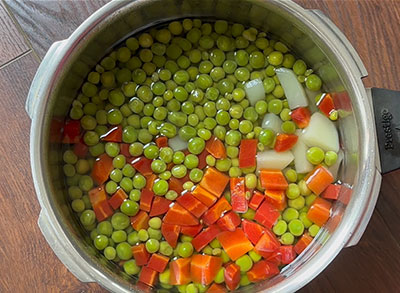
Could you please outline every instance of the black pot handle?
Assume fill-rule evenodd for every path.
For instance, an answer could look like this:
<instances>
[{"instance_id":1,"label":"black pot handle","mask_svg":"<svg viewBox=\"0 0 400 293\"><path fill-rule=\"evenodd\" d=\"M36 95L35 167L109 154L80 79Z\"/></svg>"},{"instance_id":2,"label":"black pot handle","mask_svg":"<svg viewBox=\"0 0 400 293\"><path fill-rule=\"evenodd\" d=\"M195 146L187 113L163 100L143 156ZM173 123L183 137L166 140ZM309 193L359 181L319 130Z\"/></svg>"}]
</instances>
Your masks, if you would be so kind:
<instances>
[{"instance_id":1,"label":"black pot handle","mask_svg":"<svg viewBox=\"0 0 400 293\"><path fill-rule=\"evenodd\" d=\"M400 168L400 91L396 91L378 88L371 88L371 92L374 112L376 129L378 141L379 154L380 154L381 169L382 175Z\"/></svg>"}]
</instances>

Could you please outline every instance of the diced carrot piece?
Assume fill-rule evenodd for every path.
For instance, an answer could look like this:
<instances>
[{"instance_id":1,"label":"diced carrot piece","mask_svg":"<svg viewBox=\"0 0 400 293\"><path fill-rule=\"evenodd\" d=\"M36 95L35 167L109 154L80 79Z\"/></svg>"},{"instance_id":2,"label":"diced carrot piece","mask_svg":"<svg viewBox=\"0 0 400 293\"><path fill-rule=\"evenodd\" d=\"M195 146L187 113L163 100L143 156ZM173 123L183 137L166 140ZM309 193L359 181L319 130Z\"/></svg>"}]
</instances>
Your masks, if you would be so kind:
<instances>
[{"instance_id":1,"label":"diced carrot piece","mask_svg":"<svg viewBox=\"0 0 400 293\"><path fill-rule=\"evenodd\" d=\"M260 172L260 178L262 187L268 190L268 189L273 190L285 190L288 186L286 179L281 171L276 169L261 169Z\"/></svg>"},{"instance_id":2,"label":"diced carrot piece","mask_svg":"<svg viewBox=\"0 0 400 293\"><path fill-rule=\"evenodd\" d=\"M339 196L342 185L338 184L331 184L322 192L321 197L327 199L337 200Z\"/></svg>"},{"instance_id":3,"label":"diced carrot piece","mask_svg":"<svg viewBox=\"0 0 400 293\"><path fill-rule=\"evenodd\" d=\"M200 251L208 244L219 235L221 231L217 225L212 225L207 228L198 234L191 242L196 251Z\"/></svg>"},{"instance_id":4,"label":"diced carrot piece","mask_svg":"<svg viewBox=\"0 0 400 293\"><path fill-rule=\"evenodd\" d=\"M201 202L208 207L212 206L216 201L218 199L214 195L199 185L197 185L195 189L192 191L192 195Z\"/></svg>"},{"instance_id":5,"label":"diced carrot piece","mask_svg":"<svg viewBox=\"0 0 400 293\"><path fill-rule=\"evenodd\" d=\"M218 159L225 158L226 156L226 150L224 145L222 141L217 138L213 136L206 142L206 150L214 157Z\"/></svg>"},{"instance_id":6,"label":"diced carrot piece","mask_svg":"<svg viewBox=\"0 0 400 293\"><path fill-rule=\"evenodd\" d=\"M139 277L139 281L149 286L153 286L156 284L157 280L158 272L148 267L143 267L140 273Z\"/></svg>"},{"instance_id":7,"label":"diced carrot piece","mask_svg":"<svg viewBox=\"0 0 400 293\"><path fill-rule=\"evenodd\" d=\"M174 248L176 247L180 231L180 226L171 224L162 223L161 228L161 232L166 241Z\"/></svg>"},{"instance_id":8,"label":"diced carrot piece","mask_svg":"<svg viewBox=\"0 0 400 293\"><path fill-rule=\"evenodd\" d=\"M170 259L167 257L163 255L155 253L154 252L151 256L147 266L152 269L160 273L162 273L165 269Z\"/></svg>"},{"instance_id":9,"label":"diced carrot piece","mask_svg":"<svg viewBox=\"0 0 400 293\"><path fill-rule=\"evenodd\" d=\"M232 208L228 201L224 198L226 197L221 197L202 217L203 222L208 225L214 224L224 213L231 210Z\"/></svg>"},{"instance_id":10,"label":"diced carrot piece","mask_svg":"<svg viewBox=\"0 0 400 293\"><path fill-rule=\"evenodd\" d=\"M328 169L321 165L316 166L314 170L309 173L304 179L306 182L307 186L314 194L318 195L322 193L334 180L334 178Z\"/></svg>"},{"instance_id":11,"label":"diced carrot piece","mask_svg":"<svg viewBox=\"0 0 400 293\"><path fill-rule=\"evenodd\" d=\"M170 284L173 285L183 285L187 284L191 282L190 271L190 266L191 258L180 258L176 260L171 262L169 266L170 270Z\"/></svg>"},{"instance_id":12,"label":"diced carrot piece","mask_svg":"<svg viewBox=\"0 0 400 293\"><path fill-rule=\"evenodd\" d=\"M305 232L297 242L294 247L295 252L299 255L300 254L301 254L312 241L314 239L308 234L306 233Z\"/></svg>"},{"instance_id":13,"label":"diced carrot piece","mask_svg":"<svg viewBox=\"0 0 400 293\"><path fill-rule=\"evenodd\" d=\"M253 265L253 267L247 272L247 276L250 282L258 282L274 276L278 274L279 274L279 268L274 264L270 262L263 260L261 260Z\"/></svg>"},{"instance_id":14,"label":"diced carrot piece","mask_svg":"<svg viewBox=\"0 0 400 293\"><path fill-rule=\"evenodd\" d=\"M100 222L112 216L114 212L107 201L108 200L103 200L105 201L102 201L93 206L92 206L97 220Z\"/></svg>"},{"instance_id":15,"label":"diced carrot piece","mask_svg":"<svg viewBox=\"0 0 400 293\"><path fill-rule=\"evenodd\" d=\"M107 195L105 191L104 186L100 186L94 188L89 191L89 199L92 206L95 206L101 202L106 201L107 199Z\"/></svg>"},{"instance_id":16,"label":"diced carrot piece","mask_svg":"<svg viewBox=\"0 0 400 293\"><path fill-rule=\"evenodd\" d=\"M230 178L231 203L233 211L240 213L244 213L247 212L248 208L248 202L246 198L245 189L245 178L243 177L239 177L237 178Z\"/></svg>"},{"instance_id":17,"label":"diced carrot piece","mask_svg":"<svg viewBox=\"0 0 400 293\"><path fill-rule=\"evenodd\" d=\"M183 187L183 185L179 180L174 177L172 177L168 180L169 186L169 190L172 190L178 193L179 196L184 190Z\"/></svg>"},{"instance_id":18,"label":"diced carrot piece","mask_svg":"<svg viewBox=\"0 0 400 293\"><path fill-rule=\"evenodd\" d=\"M256 166L256 162L257 146L258 140L256 139L242 139L240 144L239 159L239 167L242 168L247 168Z\"/></svg>"},{"instance_id":19,"label":"diced carrot piece","mask_svg":"<svg viewBox=\"0 0 400 293\"><path fill-rule=\"evenodd\" d=\"M199 223L197 218L195 217L188 211L179 204L178 203L174 203L174 205L170 208L165 216L163 221L167 224L171 224L183 226L189 226L196 225Z\"/></svg>"},{"instance_id":20,"label":"diced carrot piece","mask_svg":"<svg viewBox=\"0 0 400 293\"><path fill-rule=\"evenodd\" d=\"M287 245L283 246L283 245L279 247L279 251L281 255L281 263L284 264L288 264L292 262L295 259L296 255L293 245Z\"/></svg>"},{"instance_id":21,"label":"diced carrot piece","mask_svg":"<svg viewBox=\"0 0 400 293\"><path fill-rule=\"evenodd\" d=\"M217 221L217 224L222 231L235 231L238 226L240 225L241 221L240 217L235 212L231 211L227 213L221 218Z\"/></svg>"},{"instance_id":22,"label":"diced carrot piece","mask_svg":"<svg viewBox=\"0 0 400 293\"><path fill-rule=\"evenodd\" d=\"M148 251L146 249L144 244L143 243L131 247L132 254L134 258L137 265L140 266L146 265L148 263L150 255Z\"/></svg>"},{"instance_id":23,"label":"diced carrot piece","mask_svg":"<svg viewBox=\"0 0 400 293\"><path fill-rule=\"evenodd\" d=\"M185 192L184 194L176 199L177 202L198 218L200 218L207 210L209 208L197 199L189 192Z\"/></svg>"},{"instance_id":24,"label":"diced carrot piece","mask_svg":"<svg viewBox=\"0 0 400 293\"><path fill-rule=\"evenodd\" d=\"M153 174L146 176L146 184L145 188L149 190L153 190L153 185L156 179L158 178L156 174Z\"/></svg>"},{"instance_id":25,"label":"diced carrot piece","mask_svg":"<svg viewBox=\"0 0 400 293\"><path fill-rule=\"evenodd\" d=\"M209 293L223 293L227 292L227 291L225 287L221 285L216 283L212 283L211 285L206 292Z\"/></svg>"},{"instance_id":26,"label":"diced carrot piece","mask_svg":"<svg viewBox=\"0 0 400 293\"><path fill-rule=\"evenodd\" d=\"M257 243L254 250L265 258L268 258L275 251L279 248L280 244L280 243L276 237L270 230L266 229L261 237Z\"/></svg>"},{"instance_id":27,"label":"diced carrot piece","mask_svg":"<svg viewBox=\"0 0 400 293\"><path fill-rule=\"evenodd\" d=\"M261 224L270 229L272 228L272 227L275 223L280 215L279 211L274 207L267 202L264 202L259 208L256 212L254 219Z\"/></svg>"},{"instance_id":28,"label":"diced carrot piece","mask_svg":"<svg viewBox=\"0 0 400 293\"><path fill-rule=\"evenodd\" d=\"M304 107L300 107L296 109L291 111L291 118L294 123L299 127L297 128L303 128L307 127L309 123L311 118L311 114L309 109Z\"/></svg>"},{"instance_id":29,"label":"diced carrot piece","mask_svg":"<svg viewBox=\"0 0 400 293\"><path fill-rule=\"evenodd\" d=\"M189 237L194 237L199 234L203 227L200 223L199 225L191 226L182 226L181 229L181 233L184 235L191 236Z\"/></svg>"},{"instance_id":30,"label":"diced carrot piece","mask_svg":"<svg viewBox=\"0 0 400 293\"><path fill-rule=\"evenodd\" d=\"M352 194L352 188L348 186L344 185L340 185L342 186L341 189L340 195L338 199L341 202L346 205L348 204L351 198Z\"/></svg>"},{"instance_id":31,"label":"diced carrot piece","mask_svg":"<svg viewBox=\"0 0 400 293\"><path fill-rule=\"evenodd\" d=\"M207 166L206 159L206 158L209 154L209 153L205 148L198 156L199 161L198 166L197 168L202 169L203 169Z\"/></svg>"},{"instance_id":32,"label":"diced carrot piece","mask_svg":"<svg viewBox=\"0 0 400 293\"><path fill-rule=\"evenodd\" d=\"M124 155L127 159L128 158L132 157L129 151L130 144L126 143L121 143L119 144L120 148L120 154Z\"/></svg>"},{"instance_id":33,"label":"diced carrot piece","mask_svg":"<svg viewBox=\"0 0 400 293\"><path fill-rule=\"evenodd\" d=\"M153 201L150 212L149 216L152 217L162 215L166 213L169 209L170 205L171 205L172 201L169 200L164 198L165 197L156 196Z\"/></svg>"},{"instance_id":34,"label":"diced carrot piece","mask_svg":"<svg viewBox=\"0 0 400 293\"><path fill-rule=\"evenodd\" d=\"M244 219L242 223L242 228L246 236L252 243L252 244L256 245L259 240L264 233L265 232L265 228L258 224L249 220L245 219Z\"/></svg>"},{"instance_id":35,"label":"diced carrot piece","mask_svg":"<svg viewBox=\"0 0 400 293\"><path fill-rule=\"evenodd\" d=\"M200 186L214 195L214 196L219 197L221 196L225 189L225 188L229 181L229 177L212 167L208 167L206 170L204 175L200 183Z\"/></svg>"},{"instance_id":36,"label":"diced carrot piece","mask_svg":"<svg viewBox=\"0 0 400 293\"><path fill-rule=\"evenodd\" d=\"M329 118L330 114L331 114L335 111L336 111L333 99L331 94L330 93L326 93L325 95L324 93L317 103L317 106L322 113Z\"/></svg>"},{"instance_id":37,"label":"diced carrot piece","mask_svg":"<svg viewBox=\"0 0 400 293\"><path fill-rule=\"evenodd\" d=\"M108 202L114 210L118 209L120 207L124 200L128 198L127 194L125 192L122 188L119 188L108 201Z\"/></svg>"},{"instance_id":38,"label":"diced carrot piece","mask_svg":"<svg viewBox=\"0 0 400 293\"><path fill-rule=\"evenodd\" d=\"M236 289L239 284L241 277L240 271L240 267L234 263L230 263L225 267L224 276L225 284L227 285L228 289L232 291Z\"/></svg>"},{"instance_id":39,"label":"diced carrot piece","mask_svg":"<svg viewBox=\"0 0 400 293\"><path fill-rule=\"evenodd\" d=\"M106 154L104 153L97 158L93 166L91 176L95 182L99 185L100 185L106 182L111 172L114 168L112 163L113 159Z\"/></svg>"},{"instance_id":40,"label":"diced carrot piece","mask_svg":"<svg viewBox=\"0 0 400 293\"><path fill-rule=\"evenodd\" d=\"M319 226L323 226L326 223L330 216L331 204L330 202L321 198L317 198L313 203L309 209L307 213L307 218Z\"/></svg>"},{"instance_id":41,"label":"diced carrot piece","mask_svg":"<svg viewBox=\"0 0 400 293\"><path fill-rule=\"evenodd\" d=\"M257 210L258 208L264 200L264 196L261 192L257 191L256 190L253 194L249 203L249 207L254 210Z\"/></svg>"},{"instance_id":42,"label":"diced carrot piece","mask_svg":"<svg viewBox=\"0 0 400 293\"><path fill-rule=\"evenodd\" d=\"M209 285L213 281L215 277L222 265L222 260L220 257L205 255L196 254L192 256L190 269L191 273L191 278L193 282L205 285Z\"/></svg>"},{"instance_id":43,"label":"diced carrot piece","mask_svg":"<svg viewBox=\"0 0 400 293\"><path fill-rule=\"evenodd\" d=\"M160 136L155 139L155 142L158 148L160 148L167 147L168 145L168 138L165 136Z\"/></svg>"},{"instance_id":44,"label":"diced carrot piece","mask_svg":"<svg viewBox=\"0 0 400 293\"><path fill-rule=\"evenodd\" d=\"M273 206L280 211L282 211L286 208L287 204L286 195L284 190L271 190L267 189L269 190L265 190L265 201L272 205Z\"/></svg>"},{"instance_id":45,"label":"diced carrot piece","mask_svg":"<svg viewBox=\"0 0 400 293\"><path fill-rule=\"evenodd\" d=\"M131 162L130 164L139 172L144 176L148 176L152 174L153 172L151 168L151 166L152 160L142 156L143 157L134 158Z\"/></svg>"},{"instance_id":46,"label":"diced carrot piece","mask_svg":"<svg viewBox=\"0 0 400 293\"><path fill-rule=\"evenodd\" d=\"M218 240L225 251L229 256L234 261L249 251L253 249L253 246L244 233L241 229L236 229L234 232L226 231L220 233L217 237Z\"/></svg>"},{"instance_id":47,"label":"diced carrot piece","mask_svg":"<svg viewBox=\"0 0 400 293\"><path fill-rule=\"evenodd\" d=\"M274 150L277 152L283 152L288 150L292 148L296 143L298 139L298 136L294 134L289 134L281 133L276 136L276 142L275 140Z\"/></svg>"},{"instance_id":48,"label":"diced carrot piece","mask_svg":"<svg viewBox=\"0 0 400 293\"><path fill-rule=\"evenodd\" d=\"M272 263L278 266L281 266L282 264L282 255L280 251L280 246L278 249L271 253L266 254L267 257L265 258L267 261Z\"/></svg>"},{"instance_id":49,"label":"diced carrot piece","mask_svg":"<svg viewBox=\"0 0 400 293\"><path fill-rule=\"evenodd\" d=\"M139 211L138 214L132 217L131 218L131 224L133 228L137 231L141 230L142 229L146 229L150 226L148 225L149 217L147 213L143 211Z\"/></svg>"},{"instance_id":50,"label":"diced carrot piece","mask_svg":"<svg viewBox=\"0 0 400 293\"><path fill-rule=\"evenodd\" d=\"M115 142L119 143L122 142L122 126L118 125L119 126L114 126L110 128L108 132L100 136L100 139L104 141L111 142Z\"/></svg>"},{"instance_id":51,"label":"diced carrot piece","mask_svg":"<svg viewBox=\"0 0 400 293\"><path fill-rule=\"evenodd\" d=\"M89 149L87 145L84 143L82 139L77 143L73 145L73 151L77 157L81 158L85 158L87 154Z\"/></svg>"},{"instance_id":52,"label":"diced carrot piece","mask_svg":"<svg viewBox=\"0 0 400 293\"><path fill-rule=\"evenodd\" d=\"M140 209L147 212L150 212L152 203L154 197L154 193L150 190L145 188L143 188L141 192L140 201Z\"/></svg>"},{"instance_id":53,"label":"diced carrot piece","mask_svg":"<svg viewBox=\"0 0 400 293\"><path fill-rule=\"evenodd\" d=\"M50 122L49 131L49 139L50 143L62 143L63 137L63 130L65 123L64 118L54 116L51 120ZM78 140L82 142L84 141ZM79 132L78 137L80 134Z\"/></svg>"}]
</instances>

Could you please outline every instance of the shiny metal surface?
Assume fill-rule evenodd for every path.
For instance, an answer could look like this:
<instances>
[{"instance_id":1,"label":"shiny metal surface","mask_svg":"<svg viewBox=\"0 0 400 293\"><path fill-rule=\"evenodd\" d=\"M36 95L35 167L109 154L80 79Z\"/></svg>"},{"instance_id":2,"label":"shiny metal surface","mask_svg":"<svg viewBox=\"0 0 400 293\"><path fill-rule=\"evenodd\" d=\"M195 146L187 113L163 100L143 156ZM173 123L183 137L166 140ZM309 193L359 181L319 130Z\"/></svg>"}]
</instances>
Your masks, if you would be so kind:
<instances>
[{"instance_id":1,"label":"shiny metal surface","mask_svg":"<svg viewBox=\"0 0 400 293\"><path fill-rule=\"evenodd\" d=\"M352 105L344 110L338 125L344 152L344 162L338 178L352 188L351 200L347 207L339 202L334 206L332 217L313 242L300 257L284 269L280 275L270 280L238 290L242 292L264 291L268 288L270 292L292 292L302 287L320 273L347 244L355 244L363 233L376 199L380 184L379 162L376 153L376 137L373 128L373 116L369 99L360 79L367 74L357 54L346 38L324 15L317 11L307 11L291 1L233 0L138 0L133 1L113 1L96 12L86 21L66 40L54 44L44 59L31 86L26 108L32 120L31 137L31 156L33 177L38 198L42 208L39 224L47 240L60 259L81 281L94 281L111 291L120 292L140 291L130 278L96 252L69 207L66 198L61 167L61 146L51 130L66 114L71 103L89 70L104 56L107 50L127 36L153 25L157 25L172 19L187 17L203 17L209 19L222 19L254 26L284 41L320 75L324 81L326 92L347 92Z\"/></svg>"}]
</instances>

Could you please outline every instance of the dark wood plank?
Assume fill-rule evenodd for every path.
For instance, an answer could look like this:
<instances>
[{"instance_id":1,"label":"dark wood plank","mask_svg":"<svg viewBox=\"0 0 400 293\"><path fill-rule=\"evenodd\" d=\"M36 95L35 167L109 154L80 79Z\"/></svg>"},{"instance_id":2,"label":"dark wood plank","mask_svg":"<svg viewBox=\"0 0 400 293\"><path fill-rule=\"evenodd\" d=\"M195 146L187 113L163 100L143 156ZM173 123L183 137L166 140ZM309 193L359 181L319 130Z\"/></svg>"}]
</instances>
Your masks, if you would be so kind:
<instances>
[{"instance_id":1,"label":"dark wood plank","mask_svg":"<svg viewBox=\"0 0 400 293\"><path fill-rule=\"evenodd\" d=\"M28 36L33 48L40 58L44 56L47 50L54 41L65 39L85 20L95 11L110 0L95 0L97 1L83 0L76 1L68 0L46 0L42 1L8 0L4 0L21 26Z\"/></svg>"},{"instance_id":2,"label":"dark wood plank","mask_svg":"<svg viewBox=\"0 0 400 293\"><path fill-rule=\"evenodd\" d=\"M5 8L0 1L0 67L14 59L24 53L30 50L29 46L26 43L23 34L20 32Z\"/></svg>"},{"instance_id":3,"label":"dark wood plank","mask_svg":"<svg viewBox=\"0 0 400 293\"><path fill-rule=\"evenodd\" d=\"M24 109L26 97L30 86L31 81L38 66L38 62L33 53L29 53L0 70L0 115L3 119L0 125L0 167L0 208L0 230L3 235L0 239L0 292L99 292L99 286L92 284L83 284L73 277L54 254L41 234L37 224L37 220L40 209L32 182L29 154L29 143L30 121Z\"/></svg>"}]
</instances>

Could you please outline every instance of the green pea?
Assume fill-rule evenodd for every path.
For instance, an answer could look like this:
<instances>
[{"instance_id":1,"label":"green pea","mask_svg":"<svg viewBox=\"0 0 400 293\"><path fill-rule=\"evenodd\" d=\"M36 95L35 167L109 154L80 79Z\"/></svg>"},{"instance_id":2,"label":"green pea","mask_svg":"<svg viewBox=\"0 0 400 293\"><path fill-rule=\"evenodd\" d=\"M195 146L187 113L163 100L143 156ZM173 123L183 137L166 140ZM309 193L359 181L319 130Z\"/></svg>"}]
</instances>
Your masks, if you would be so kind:
<instances>
[{"instance_id":1,"label":"green pea","mask_svg":"<svg viewBox=\"0 0 400 293\"><path fill-rule=\"evenodd\" d=\"M254 174L246 174L245 179L245 184L247 188L252 189L256 188L257 184L257 176Z\"/></svg>"},{"instance_id":2,"label":"green pea","mask_svg":"<svg viewBox=\"0 0 400 293\"><path fill-rule=\"evenodd\" d=\"M304 196L307 196L311 194L311 191L307 186L306 182L304 180L300 180L298 183L299 188L300 190L300 194Z\"/></svg>"},{"instance_id":3,"label":"green pea","mask_svg":"<svg viewBox=\"0 0 400 293\"><path fill-rule=\"evenodd\" d=\"M116 257L116 251L114 247L110 246L109 246L105 248L103 252L105 257L109 260L114 260Z\"/></svg>"},{"instance_id":4,"label":"green pea","mask_svg":"<svg viewBox=\"0 0 400 293\"><path fill-rule=\"evenodd\" d=\"M312 147L307 150L306 155L307 159L311 164L316 165L320 164L324 159L325 155L324 151L321 148L317 147Z\"/></svg>"},{"instance_id":5,"label":"green pea","mask_svg":"<svg viewBox=\"0 0 400 293\"><path fill-rule=\"evenodd\" d=\"M110 179L114 181L115 182L120 182L122 180L123 176L122 171L119 169L115 169L111 171L110 175Z\"/></svg>"},{"instance_id":6,"label":"green pea","mask_svg":"<svg viewBox=\"0 0 400 293\"><path fill-rule=\"evenodd\" d=\"M169 186L168 182L166 180L160 179L161 180L156 180L153 185L153 190L156 195L165 195L167 193Z\"/></svg>"},{"instance_id":7,"label":"green pea","mask_svg":"<svg viewBox=\"0 0 400 293\"><path fill-rule=\"evenodd\" d=\"M332 151L327 151L325 154L324 160L325 164L329 167L335 164L338 158L338 156L336 152Z\"/></svg>"},{"instance_id":8,"label":"green pea","mask_svg":"<svg viewBox=\"0 0 400 293\"><path fill-rule=\"evenodd\" d=\"M236 130L230 130L226 133L225 140L225 141L228 145L233 146L237 146L240 144L241 136L240 132Z\"/></svg>"},{"instance_id":9,"label":"green pea","mask_svg":"<svg viewBox=\"0 0 400 293\"><path fill-rule=\"evenodd\" d=\"M135 245L136 244L140 241L139 239L138 232L136 231L132 231L134 232L129 233L127 238L127 242L131 245Z\"/></svg>"},{"instance_id":10,"label":"green pea","mask_svg":"<svg viewBox=\"0 0 400 293\"><path fill-rule=\"evenodd\" d=\"M220 159L216 161L216 165L215 166L217 169L218 170L222 172L226 172L230 169L231 165L231 160L228 158L224 158L226 159Z\"/></svg>"},{"instance_id":11,"label":"green pea","mask_svg":"<svg viewBox=\"0 0 400 293\"><path fill-rule=\"evenodd\" d=\"M299 213L296 209L289 207L290 208L286 208L282 214L282 218L287 222L289 222L294 219L298 219L299 215Z\"/></svg>"},{"instance_id":12,"label":"green pea","mask_svg":"<svg viewBox=\"0 0 400 293\"><path fill-rule=\"evenodd\" d=\"M182 178L186 175L187 171L187 170L186 166L182 165L175 165L171 170L172 175L177 178Z\"/></svg>"},{"instance_id":13,"label":"green pea","mask_svg":"<svg viewBox=\"0 0 400 293\"><path fill-rule=\"evenodd\" d=\"M321 79L315 74L310 74L306 79L305 83L307 88L312 91L317 91L321 89L322 83Z\"/></svg>"},{"instance_id":14,"label":"green pea","mask_svg":"<svg viewBox=\"0 0 400 293\"><path fill-rule=\"evenodd\" d=\"M98 250L102 250L106 248L108 246L109 240L108 242L108 237L103 235L98 235L94 240L94 245Z\"/></svg>"},{"instance_id":15,"label":"green pea","mask_svg":"<svg viewBox=\"0 0 400 293\"><path fill-rule=\"evenodd\" d=\"M165 194L165 198L172 201L176 199L178 195L177 192L174 191L174 190L170 190Z\"/></svg>"},{"instance_id":16,"label":"green pea","mask_svg":"<svg viewBox=\"0 0 400 293\"><path fill-rule=\"evenodd\" d=\"M197 167L199 163L199 161L198 157L192 154L189 154L185 157L184 164L188 169L192 169Z\"/></svg>"},{"instance_id":17,"label":"green pea","mask_svg":"<svg viewBox=\"0 0 400 293\"><path fill-rule=\"evenodd\" d=\"M288 228L291 234L295 236L300 236L303 234L304 230L304 226L302 222L298 219L294 219L290 221L288 225Z\"/></svg>"},{"instance_id":18,"label":"green pea","mask_svg":"<svg viewBox=\"0 0 400 293\"><path fill-rule=\"evenodd\" d=\"M196 183L200 182L203 176L203 172L202 170L197 168L193 168L190 172L189 175L189 179L195 183Z\"/></svg>"},{"instance_id":19,"label":"green pea","mask_svg":"<svg viewBox=\"0 0 400 293\"><path fill-rule=\"evenodd\" d=\"M85 204L83 200L79 199L74 199L76 200L73 200L71 204L71 208L76 212L78 213L83 212L85 208Z\"/></svg>"},{"instance_id":20,"label":"green pea","mask_svg":"<svg viewBox=\"0 0 400 293\"><path fill-rule=\"evenodd\" d=\"M239 130L242 134L246 134L250 133L253 129L253 123L251 121L247 120L242 120L239 124Z\"/></svg>"},{"instance_id":21,"label":"green pea","mask_svg":"<svg viewBox=\"0 0 400 293\"><path fill-rule=\"evenodd\" d=\"M133 184L132 179L127 177L123 177L119 184L120 184L120 186L125 192L129 193L133 188Z\"/></svg>"},{"instance_id":22,"label":"green pea","mask_svg":"<svg viewBox=\"0 0 400 293\"><path fill-rule=\"evenodd\" d=\"M253 250L252 250L248 252L249 255L253 261L253 262L257 262L261 260L262 258L262 256L258 254L258 253Z\"/></svg>"},{"instance_id":23,"label":"green pea","mask_svg":"<svg viewBox=\"0 0 400 293\"><path fill-rule=\"evenodd\" d=\"M300 196L300 189L298 185L294 183L290 183L286 191L286 194L289 199L295 199Z\"/></svg>"},{"instance_id":24,"label":"green pea","mask_svg":"<svg viewBox=\"0 0 400 293\"><path fill-rule=\"evenodd\" d=\"M182 242L178 249L178 254L182 257L189 257L193 254L194 248L193 250L193 245L189 242L184 242L183 244Z\"/></svg>"},{"instance_id":25,"label":"green pea","mask_svg":"<svg viewBox=\"0 0 400 293\"><path fill-rule=\"evenodd\" d=\"M281 243L285 245L292 245L294 242L294 238L293 234L289 233L291 232L287 232L283 234L280 239Z\"/></svg>"},{"instance_id":26,"label":"green pea","mask_svg":"<svg viewBox=\"0 0 400 293\"><path fill-rule=\"evenodd\" d=\"M116 182L114 181L110 181L106 183L105 189L108 194L114 194L117 190L118 186Z\"/></svg>"},{"instance_id":27,"label":"green pea","mask_svg":"<svg viewBox=\"0 0 400 293\"><path fill-rule=\"evenodd\" d=\"M268 61L271 65L276 66L280 65L283 61L283 54L281 52L277 51L272 51L268 56Z\"/></svg>"},{"instance_id":28,"label":"green pea","mask_svg":"<svg viewBox=\"0 0 400 293\"><path fill-rule=\"evenodd\" d=\"M159 148L155 145L150 144L146 146L145 146L144 150L144 154L146 158L151 159L155 159L159 154Z\"/></svg>"},{"instance_id":29,"label":"green pea","mask_svg":"<svg viewBox=\"0 0 400 293\"><path fill-rule=\"evenodd\" d=\"M246 272L249 271L252 267L253 266L253 262L251 258L246 254L238 258L235 262L240 268L241 273L242 272Z\"/></svg>"},{"instance_id":30,"label":"green pea","mask_svg":"<svg viewBox=\"0 0 400 293\"><path fill-rule=\"evenodd\" d=\"M278 220L276 224L273 227L273 232L278 236L280 236L284 234L287 230L287 225L286 221L282 220Z\"/></svg>"},{"instance_id":31,"label":"green pea","mask_svg":"<svg viewBox=\"0 0 400 293\"><path fill-rule=\"evenodd\" d=\"M291 134L295 133L296 129L296 126L294 122L290 121L284 121L281 126L281 128L284 133Z\"/></svg>"},{"instance_id":32,"label":"green pea","mask_svg":"<svg viewBox=\"0 0 400 293\"><path fill-rule=\"evenodd\" d=\"M116 248L117 256L122 260L128 260L132 258L132 254L131 247L127 242L122 242L118 244Z\"/></svg>"},{"instance_id":33,"label":"green pea","mask_svg":"<svg viewBox=\"0 0 400 293\"><path fill-rule=\"evenodd\" d=\"M114 214L111 219L111 223L113 228L118 230L122 230L126 228L130 225L130 218L126 215L122 213L118 212Z\"/></svg>"},{"instance_id":34,"label":"green pea","mask_svg":"<svg viewBox=\"0 0 400 293\"><path fill-rule=\"evenodd\" d=\"M135 216L139 211L139 206L135 201L131 200L126 200L121 204L120 208L121 212L129 216Z\"/></svg>"},{"instance_id":35,"label":"green pea","mask_svg":"<svg viewBox=\"0 0 400 293\"><path fill-rule=\"evenodd\" d=\"M133 187L136 189L142 189L146 184L146 180L144 176L140 174L136 174L133 178Z\"/></svg>"},{"instance_id":36,"label":"green pea","mask_svg":"<svg viewBox=\"0 0 400 293\"><path fill-rule=\"evenodd\" d=\"M133 156L138 156L142 155L143 151L143 144L139 142L136 142L132 144L129 147L129 153Z\"/></svg>"},{"instance_id":37,"label":"green pea","mask_svg":"<svg viewBox=\"0 0 400 293\"><path fill-rule=\"evenodd\" d=\"M308 228L308 231L311 237L315 237L318 233L320 229L320 227L318 225L314 224L312 225Z\"/></svg>"},{"instance_id":38,"label":"green pea","mask_svg":"<svg viewBox=\"0 0 400 293\"><path fill-rule=\"evenodd\" d=\"M120 150L119 144L117 143L111 142L107 142L105 145L105 152L111 157L115 157L119 154Z\"/></svg>"},{"instance_id":39,"label":"green pea","mask_svg":"<svg viewBox=\"0 0 400 293\"><path fill-rule=\"evenodd\" d=\"M94 213L93 210L86 210L84 211L83 211L80 217L80 219L81 223L85 226L89 226L95 223L96 218Z\"/></svg>"},{"instance_id":40,"label":"green pea","mask_svg":"<svg viewBox=\"0 0 400 293\"><path fill-rule=\"evenodd\" d=\"M113 232L111 237L114 242L116 243L120 243L126 241L127 237L127 236L126 232L122 230L118 230Z\"/></svg>"},{"instance_id":41,"label":"green pea","mask_svg":"<svg viewBox=\"0 0 400 293\"><path fill-rule=\"evenodd\" d=\"M298 210L302 209L305 205L305 198L302 196L298 196L297 198L293 199L289 199L288 202L288 206L294 208Z\"/></svg>"},{"instance_id":42,"label":"green pea","mask_svg":"<svg viewBox=\"0 0 400 293\"><path fill-rule=\"evenodd\" d=\"M195 138L191 138L188 143L188 150L193 154L197 155L201 153L204 150L205 146L205 140L199 137L193 137Z\"/></svg>"}]
</instances>

